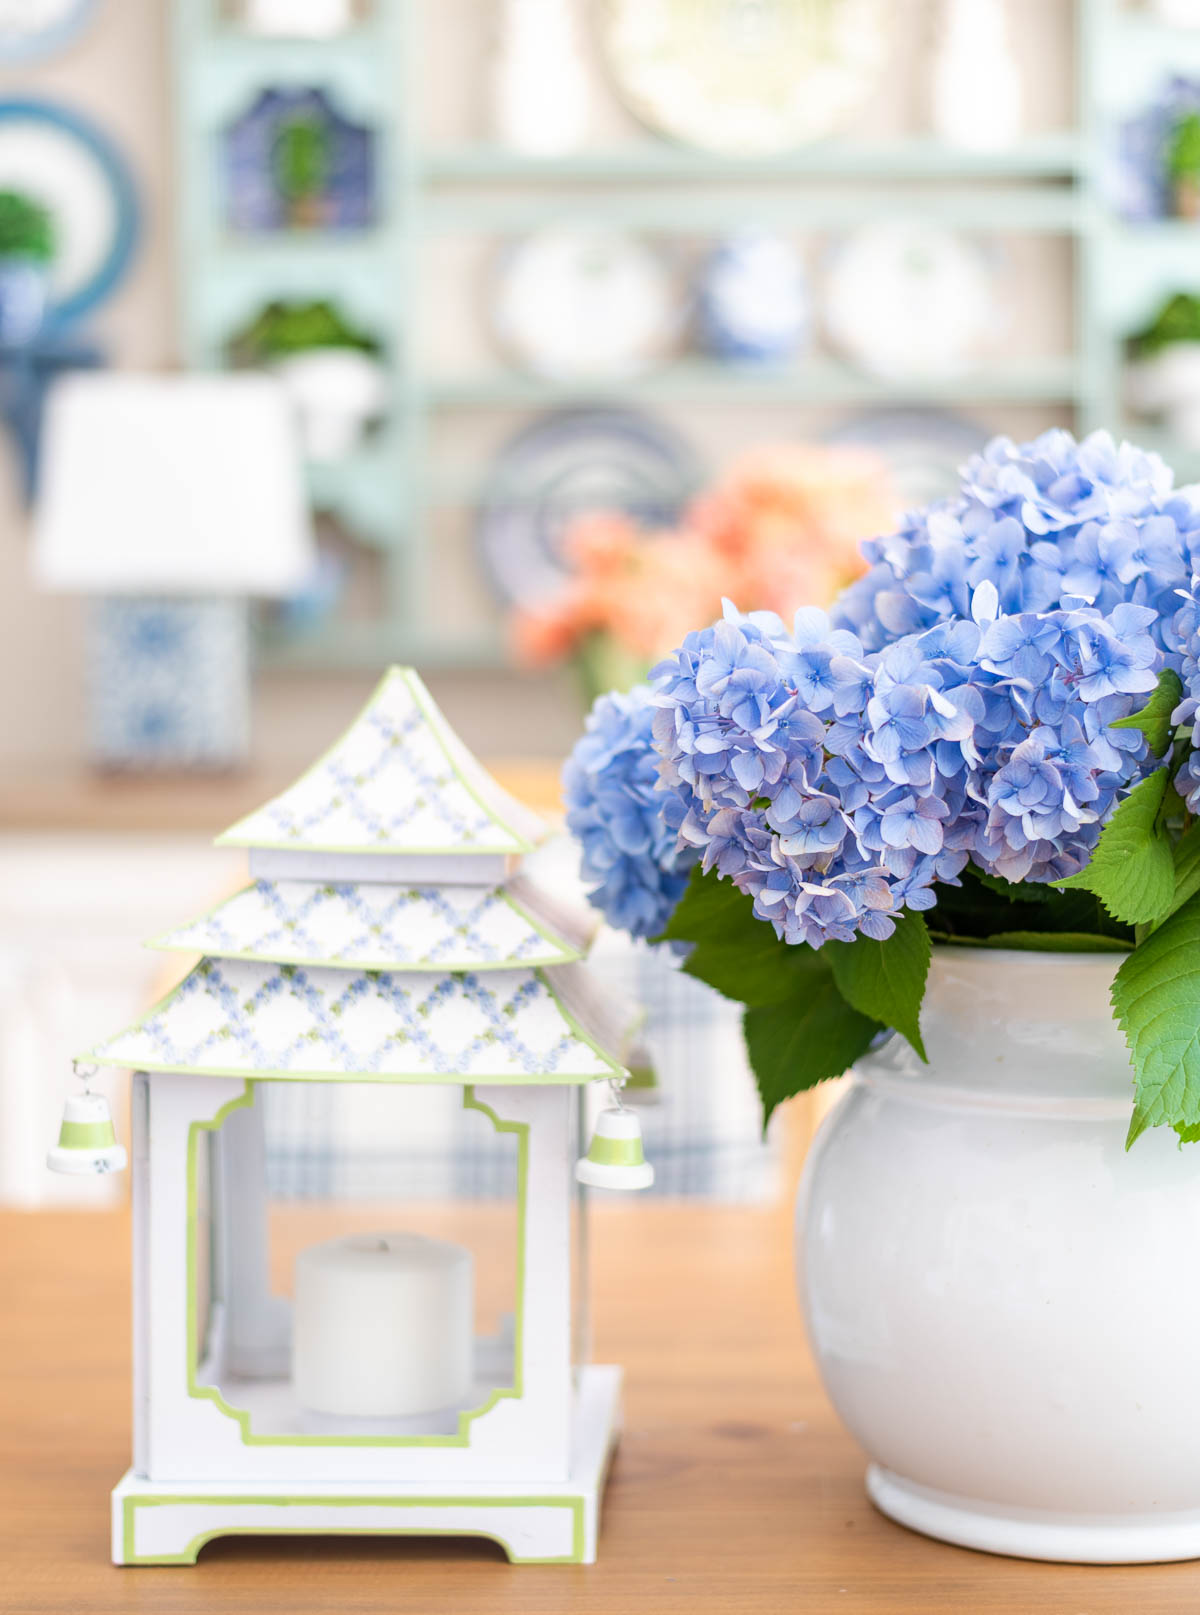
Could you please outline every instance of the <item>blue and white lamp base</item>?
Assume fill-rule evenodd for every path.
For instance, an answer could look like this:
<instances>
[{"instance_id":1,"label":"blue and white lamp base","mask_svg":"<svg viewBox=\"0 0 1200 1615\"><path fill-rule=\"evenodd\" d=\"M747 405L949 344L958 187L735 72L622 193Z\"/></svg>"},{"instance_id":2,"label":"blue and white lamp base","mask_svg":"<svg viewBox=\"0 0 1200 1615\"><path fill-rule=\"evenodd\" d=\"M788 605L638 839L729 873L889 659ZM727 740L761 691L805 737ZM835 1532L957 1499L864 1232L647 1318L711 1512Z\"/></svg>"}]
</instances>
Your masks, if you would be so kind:
<instances>
[{"instance_id":1,"label":"blue and white lamp base","mask_svg":"<svg viewBox=\"0 0 1200 1615\"><path fill-rule=\"evenodd\" d=\"M87 735L89 758L96 767L109 770L224 769L241 765L248 756L250 725L250 639L248 602L231 598L105 597L89 602L86 643Z\"/></svg>"},{"instance_id":2,"label":"blue and white lamp base","mask_svg":"<svg viewBox=\"0 0 1200 1615\"><path fill-rule=\"evenodd\" d=\"M240 1534L470 1535L497 1540L513 1563L594 1563L596 1554L601 1497L620 1422L621 1369L590 1364L579 1371L574 1417L572 1474L564 1481L489 1482L443 1487L435 1496L422 1484L362 1485L317 1480L302 1486L272 1482L152 1481L128 1471L112 1494L112 1558L117 1565L193 1565L202 1546L217 1536Z\"/></svg>"}]
</instances>

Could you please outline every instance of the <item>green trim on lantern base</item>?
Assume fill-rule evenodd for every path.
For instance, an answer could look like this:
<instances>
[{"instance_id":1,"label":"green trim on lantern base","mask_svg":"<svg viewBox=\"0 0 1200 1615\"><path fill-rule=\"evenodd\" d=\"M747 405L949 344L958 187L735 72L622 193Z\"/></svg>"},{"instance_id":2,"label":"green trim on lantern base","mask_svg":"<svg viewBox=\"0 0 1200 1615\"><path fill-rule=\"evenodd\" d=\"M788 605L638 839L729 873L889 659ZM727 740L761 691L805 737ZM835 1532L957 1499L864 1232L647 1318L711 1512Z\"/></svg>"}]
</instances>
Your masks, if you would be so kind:
<instances>
[{"instance_id":1,"label":"green trim on lantern base","mask_svg":"<svg viewBox=\"0 0 1200 1615\"><path fill-rule=\"evenodd\" d=\"M588 1364L580 1369L572 1409L572 1472L562 1479L534 1482L472 1481L457 1492L442 1485L426 1494L419 1483L405 1486L314 1481L281 1490L277 1483L248 1484L244 1481L153 1480L128 1471L112 1493L114 1563L130 1565L193 1565L203 1544L222 1535L353 1535L479 1536L499 1542L513 1563L590 1563L595 1559L601 1500L620 1426L621 1369ZM138 1546L138 1518L148 1511L173 1505L204 1512L158 1532L153 1545ZM453 1523L439 1524L436 1514L454 1511ZM295 1509L302 1523L294 1523L279 1511ZM415 1510L425 1511L421 1523L409 1523ZM395 1515L381 1524L380 1509Z\"/></svg>"},{"instance_id":2,"label":"green trim on lantern base","mask_svg":"<svg viewBox=\"0 0 1200 1615\"><path fill-rule=\"evenodd\" d=\"M580 1497L387 1497L231 1496L200 1494L191 1496L126 1496L123 1500L123 1563L130 1565L194 1565L203 1546L219 1537L245 1535L399 1535L477 1537L492 1540L502 1547L511 1563L530 1564L581 1563L584 1556L584 1499ZM410 1508L465 1507L484 1509L502 1507L507 1509L568 1508L572 1515L572 1552L555 1556L522 1556L499 1531L474 1528L391 1525L383 1527L323 1526L318 1533L307 1527L270 1526L263 1524L215 1528L196 1534L179 1554L137 1555L134 1544L136 1511L141 1508L178 1503L248 1505L260 1505L268 1508L311 1505L325 1508L388 1507L401 1511Z\"/></svg>"}]
</instances>

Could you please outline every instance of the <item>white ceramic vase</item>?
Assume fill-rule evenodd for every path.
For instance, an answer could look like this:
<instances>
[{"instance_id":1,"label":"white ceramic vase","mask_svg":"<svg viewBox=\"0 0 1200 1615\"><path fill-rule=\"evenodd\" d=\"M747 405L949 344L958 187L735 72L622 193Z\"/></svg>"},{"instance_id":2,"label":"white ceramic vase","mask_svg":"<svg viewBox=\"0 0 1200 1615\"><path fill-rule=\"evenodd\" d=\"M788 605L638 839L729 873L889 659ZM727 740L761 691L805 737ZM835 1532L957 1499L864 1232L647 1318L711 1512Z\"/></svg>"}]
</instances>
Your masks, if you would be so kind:
<instances>
[{"instance_id":1,"label":"white ceramic vase","mask_svg":"<svg viewBox=\"0 0 1200 1615\"><path fill-rule=\"evenodd\" d=\"M1085 1562L1140 1562L1200 1557L1200 1405L1189 1378L1200 1346L1200 1287L1193 1278L1200 1241L1200 1151L1158 1128L1124 1151L1132 1094L1128 1054L1111 1018L1107 994L1120 957L935 948L923 1020L928 1067L897 1037L859 1065L850 1089L819 1132L801 1185L797 1217L798 1285L824 1384L842 1419L869 1455L868 1490L879 1509L909 1527L964 1546L1010 1555Z\"/></svg>"},{"instance_id":2,"label":"white ceramic vase","mask_svg":"<svg viewBox=\"0 0 1200 1615\"><path fill-rule=\"evenodd\" d=\"M247 31L270 37L320 39L335 37L353 26L356 14L351 0L243 0L241 20Z\"/></svg>"},{"instance_id":3,"label":"white ceramic vase","mask_svg":"<svg viewBox=\"0 0 1200 1615\"><path fill-rule=\"evenodd\" d=\"M360 445L371 423L382 414L388 399L387 372L376 357L349 348L314 348L275 362L271 367L292 400L297 416L302 448L306 460L318 463L338 462Z\"/></svg>"}]
</instances>

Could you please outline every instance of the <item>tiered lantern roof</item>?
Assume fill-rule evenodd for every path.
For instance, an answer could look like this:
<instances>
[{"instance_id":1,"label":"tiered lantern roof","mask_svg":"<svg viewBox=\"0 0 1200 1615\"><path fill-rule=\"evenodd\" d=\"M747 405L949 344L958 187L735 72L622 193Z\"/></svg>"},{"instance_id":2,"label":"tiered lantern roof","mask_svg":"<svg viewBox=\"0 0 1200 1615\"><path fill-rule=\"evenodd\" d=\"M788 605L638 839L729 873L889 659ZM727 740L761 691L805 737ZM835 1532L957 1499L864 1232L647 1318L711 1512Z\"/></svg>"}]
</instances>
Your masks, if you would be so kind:
<instances>
[{"instance_id":1,"label":"tiered lantern roof","mask_svg":"<svg viewBox=\"0 0 1200 1615\"><path fill-rule=\"evenodd\" d=\"M301 779L219 837L219 844L248 847L253 883L209 912L156 940L154 946L204 955L179 986L131 1027L85 1056L96 1063L154 1070L283 1079L498 1083L579 1083L622 1074L622 1051L633 1028L630 1013L599 990L583 964L591 926L544 892L517 864L547 833L543 823L497 785L454 734L414 670L392 668L347 733Z\"/></svg>"}]
</instances>

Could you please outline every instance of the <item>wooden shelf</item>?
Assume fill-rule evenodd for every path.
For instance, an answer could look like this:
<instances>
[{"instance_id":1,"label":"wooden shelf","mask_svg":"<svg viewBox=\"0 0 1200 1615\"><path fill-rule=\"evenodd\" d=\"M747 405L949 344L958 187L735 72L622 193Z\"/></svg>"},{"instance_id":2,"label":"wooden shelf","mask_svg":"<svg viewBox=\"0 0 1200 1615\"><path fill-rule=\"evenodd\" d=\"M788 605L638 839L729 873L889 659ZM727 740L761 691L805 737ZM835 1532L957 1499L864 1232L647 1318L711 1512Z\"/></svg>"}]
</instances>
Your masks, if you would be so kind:
<instances>
[{"instance_id":1,"label":"wooden shelf","mask_svg":"<svg viewBox=\"0 0 1200 1615\"><path fill-rule=\"evenodd\" d=\"M593 400L674 401L711 405L752 404L809 405L839 404L1072 401L1080 389L1075 361L1067 357L930 378L890 381L867 376L829 360L815 359L788 367L743 366L688 359L632 379L559 382L504 372L431 381L427 390L432 404L442 407L554 406Z\"/></svg>"},{"instance_id":2,"label":"wooden shelf","mask_svg":"<svg viewBox=\"0 0 1200 1615\"><path fill-rule=\"evenodd\" d=\"M395 662L419 666L423 671L454 670L494 671L510 665L501 635L431 635L390 621L358 624L338 622L311 633L286 634L269 631L263 634L259 649L259 663L271 670L340 670L347 671L380 669Z\"/></svg>"},{"instance_id":3,"label":"wooden shelf","mask_svg":"<svg viewBox=\"0 0 1200 1615\"><path fill-rule=\"evenodd\" d=\"M664 196L637 186L549 203L544 194L449 193L443 190L429 196L424 209L425 227L433 233L503 233L528 231L548 224L604 224L649 232L700 235L746 227L805 230L839 230L859 227L867 220L899 215L912 216L960 229L1002 233L1072 234L1093 228L1099 217L1091 201L1072 186L945 184L911 198L897 193L894 184L876 182L852 188L841 184L807 188L792 185L780 193L748 195L739 177L732 173L724 195L713 185L700 193Z\"/></svg>"},{"instance_id":4,"label":"wooden shelf","mask_svg":"<svg viewBox=\"0 0 1200 1615\"><path fill-rule=\"evenodd\" d=\"M642 140L608 148L585 149L561 156L532 157L489 143L433 148L421 159L422 172L430 182L479 184L498 181L533 183L569 180L602 184L729 180L793 180L799 178L838 178L932 180L979 178L1003 180L1029 178L1072 179L1082 171L1086 157L1078 132L1068 131L1026 139L1009 149L976 152L927 138L902 139L885 145L848 141L819 143L784 155L755 158L729 158L659 141Z\"/></svg>"}]
</instances>

